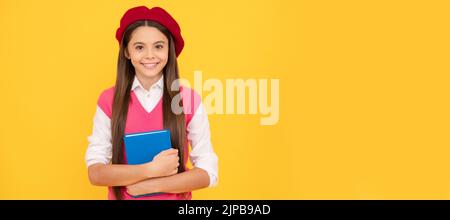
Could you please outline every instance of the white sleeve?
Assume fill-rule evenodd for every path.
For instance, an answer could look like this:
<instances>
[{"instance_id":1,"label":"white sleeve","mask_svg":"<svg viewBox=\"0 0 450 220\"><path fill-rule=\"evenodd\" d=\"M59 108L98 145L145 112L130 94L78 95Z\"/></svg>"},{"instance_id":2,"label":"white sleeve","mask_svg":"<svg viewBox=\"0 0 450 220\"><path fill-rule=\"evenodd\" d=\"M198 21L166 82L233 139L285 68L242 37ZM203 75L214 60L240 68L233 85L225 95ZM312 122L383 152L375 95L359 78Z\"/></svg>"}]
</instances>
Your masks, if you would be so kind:
<instances>
[{"instance_id":1,"label":"white sleeve","mask_svg":"<svg viewBox=\"0 0 450 220\"><path fill-rule=\"evenodd\" d=\"M191 144L192 150L190 154L190 159L194 167L200 168L206 171L210 178L210 182L209 187L217 186L218 181L218 158L213 149L211 144L210 135L210 129L207 114L202 103L200 103L191 120L187 128L188 135L188 139Z\"/></svg>"},{"instance_id":2,"label":"white sleeve","mask_svg":"<svg viewBox=\"0 0 450 220\"><path fill-rule=\"evenodd\" d=\"M109 117L103 112L101 108L97 106L97 109L94 118L93 130L92 135L88 137L89 144L86 152L85 157L87 167L97 163L108 164L110 163L112 156L111 126L111 121Z\"/></svg>"}]
</instances>

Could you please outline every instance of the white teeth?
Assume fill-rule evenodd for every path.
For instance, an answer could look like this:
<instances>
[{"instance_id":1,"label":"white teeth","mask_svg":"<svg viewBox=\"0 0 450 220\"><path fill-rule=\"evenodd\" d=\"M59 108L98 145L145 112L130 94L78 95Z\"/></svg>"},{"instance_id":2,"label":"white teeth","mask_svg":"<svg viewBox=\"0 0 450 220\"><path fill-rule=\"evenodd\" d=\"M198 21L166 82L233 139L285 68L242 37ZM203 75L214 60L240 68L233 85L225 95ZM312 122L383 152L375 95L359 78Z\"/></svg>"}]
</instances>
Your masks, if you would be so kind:
<instances>
[{"instance_id":1,"label":"white teeth","mask_svg":"<svg viewBox=\"0 0 450 220\"><path fill-rule=\"evenodd\" d=\"M157 64L158 63L154 63L150 64L144 64L143 63L144 67L149 68L154 68Z\"/></svg>"}]
</instances>

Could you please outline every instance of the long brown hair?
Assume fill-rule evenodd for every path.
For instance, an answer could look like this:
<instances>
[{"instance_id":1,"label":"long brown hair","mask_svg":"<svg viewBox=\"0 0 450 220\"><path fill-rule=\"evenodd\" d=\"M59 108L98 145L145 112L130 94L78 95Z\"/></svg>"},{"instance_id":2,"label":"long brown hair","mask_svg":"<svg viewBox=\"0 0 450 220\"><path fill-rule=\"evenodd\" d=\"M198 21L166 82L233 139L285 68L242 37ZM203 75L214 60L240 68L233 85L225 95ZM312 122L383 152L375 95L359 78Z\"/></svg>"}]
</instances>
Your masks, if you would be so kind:
<instances>
[{"instance_id":1,"label":"long brown hair","mask_svg":"<svg viewBox=\"0 0 450 220\"><path fill-rule=\"evenodd\" d=\"M185 116L183 112L176 114L171 111L171 103L173 98L179 94L179 83L175 82L177 90L171 92L171 86L173 82L179 78L178 66L174 43L173 39L169 31L163 26L156 22L145 20L141 20L130 25L124 33L120 47L118 59L116 83L112 107L112 119L111 123L112 141L112 164L124 164L124 158L123 139L126 123L131 90L132 85L135 74L135 70L130 60L125 57L125 52L132 33L137 27L144 26L155 27L165 35L169 41L169 50L168 61L166 65L163 69L164 80L163 99L163 123L164 129L170 129L171 135L172 147L178 149L180 161L180 166L177 168L179 173L185 171L184 154L185 156L184 148L186 141ZM121 191L121 187L115 186L113 190L116 199L122 199ZM181 101L178 105L183 106Z\"/></svg>"}]
</instances>

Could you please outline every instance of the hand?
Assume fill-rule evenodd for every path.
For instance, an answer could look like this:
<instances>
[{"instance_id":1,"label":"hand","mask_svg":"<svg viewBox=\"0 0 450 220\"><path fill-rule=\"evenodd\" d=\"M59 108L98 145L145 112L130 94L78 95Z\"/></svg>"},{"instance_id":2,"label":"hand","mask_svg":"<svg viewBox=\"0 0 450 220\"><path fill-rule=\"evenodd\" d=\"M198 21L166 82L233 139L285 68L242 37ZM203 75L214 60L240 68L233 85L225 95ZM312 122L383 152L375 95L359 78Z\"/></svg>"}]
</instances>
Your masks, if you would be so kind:
<instances>
[{"instance_id":1,"label":"hand","mask_svg":"<svg viewBox=\"0 0 450 220\"><path fill-rule=\"evenodd\" d=\"M150 170L151 176L150 178L168 176L176 174L178 172L179 162L178 150L176 149L169 149L159 153L159 154L154 157L153 161L150 162L146 164Z\"/></svg>"},{"instance_id":2,"label":"hand","mask_svg":"<svg viewBox=\"0 0 450 220\"><path fill-rule=\"evenodd\" d=\"M127 186L126 187L127 193L131 195L132 196L137 196L146 194L155 193L157 192L155 184L152 184L155 182L151 180L153 179L150 179L143 181Z\"/></svg>"},{"instance_id":3,"label":"hand","mask_svg":"<svg viewBox=\"0 0 450 220\"><path fill-rule=\"evenodd\" d=\"M141 183L139 182L134 184L133 184L126 187L127 193L131 195L132 196L136 196L144 194L141 190L141 186L140 188Z\"/></svg>"}]
</instances>

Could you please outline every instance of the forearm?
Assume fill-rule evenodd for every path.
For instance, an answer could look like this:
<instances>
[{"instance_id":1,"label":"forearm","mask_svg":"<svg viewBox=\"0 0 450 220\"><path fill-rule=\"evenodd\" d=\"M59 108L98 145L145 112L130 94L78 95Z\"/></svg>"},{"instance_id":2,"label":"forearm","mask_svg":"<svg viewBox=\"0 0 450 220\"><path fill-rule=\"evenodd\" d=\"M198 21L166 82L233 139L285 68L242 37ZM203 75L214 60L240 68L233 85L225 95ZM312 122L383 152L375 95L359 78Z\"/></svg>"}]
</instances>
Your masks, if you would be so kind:
<instances>
[{"instance_id":1,"label":"forearm","mask_svg":"<svg viewBox=\"0 0 450 220\"><path fill-rule=\"evenodd\" d=\"M94 164L89 167L88 170L90 182L94 185L101 186L123 186L132 184L146 179L151 177L145 166L141 165L134 165L112 164L107 165L103 164Z\"/></svg>"},{"instance_id":2,"label":"forearm","mask_svg":"<svg viewBox=\"0 0 450 220\"><path fill-rule=\"evenodd\" d=\"M203 188L209 186L209 176L207 172L202 169L198 168L194 168L188 171L174 175L166 177L162 177L149 179L139 182L128 187L129 193L139 195L143 194L159 192L172 193L180 193L187 192Z\"/></svg>"}]
</instances>

